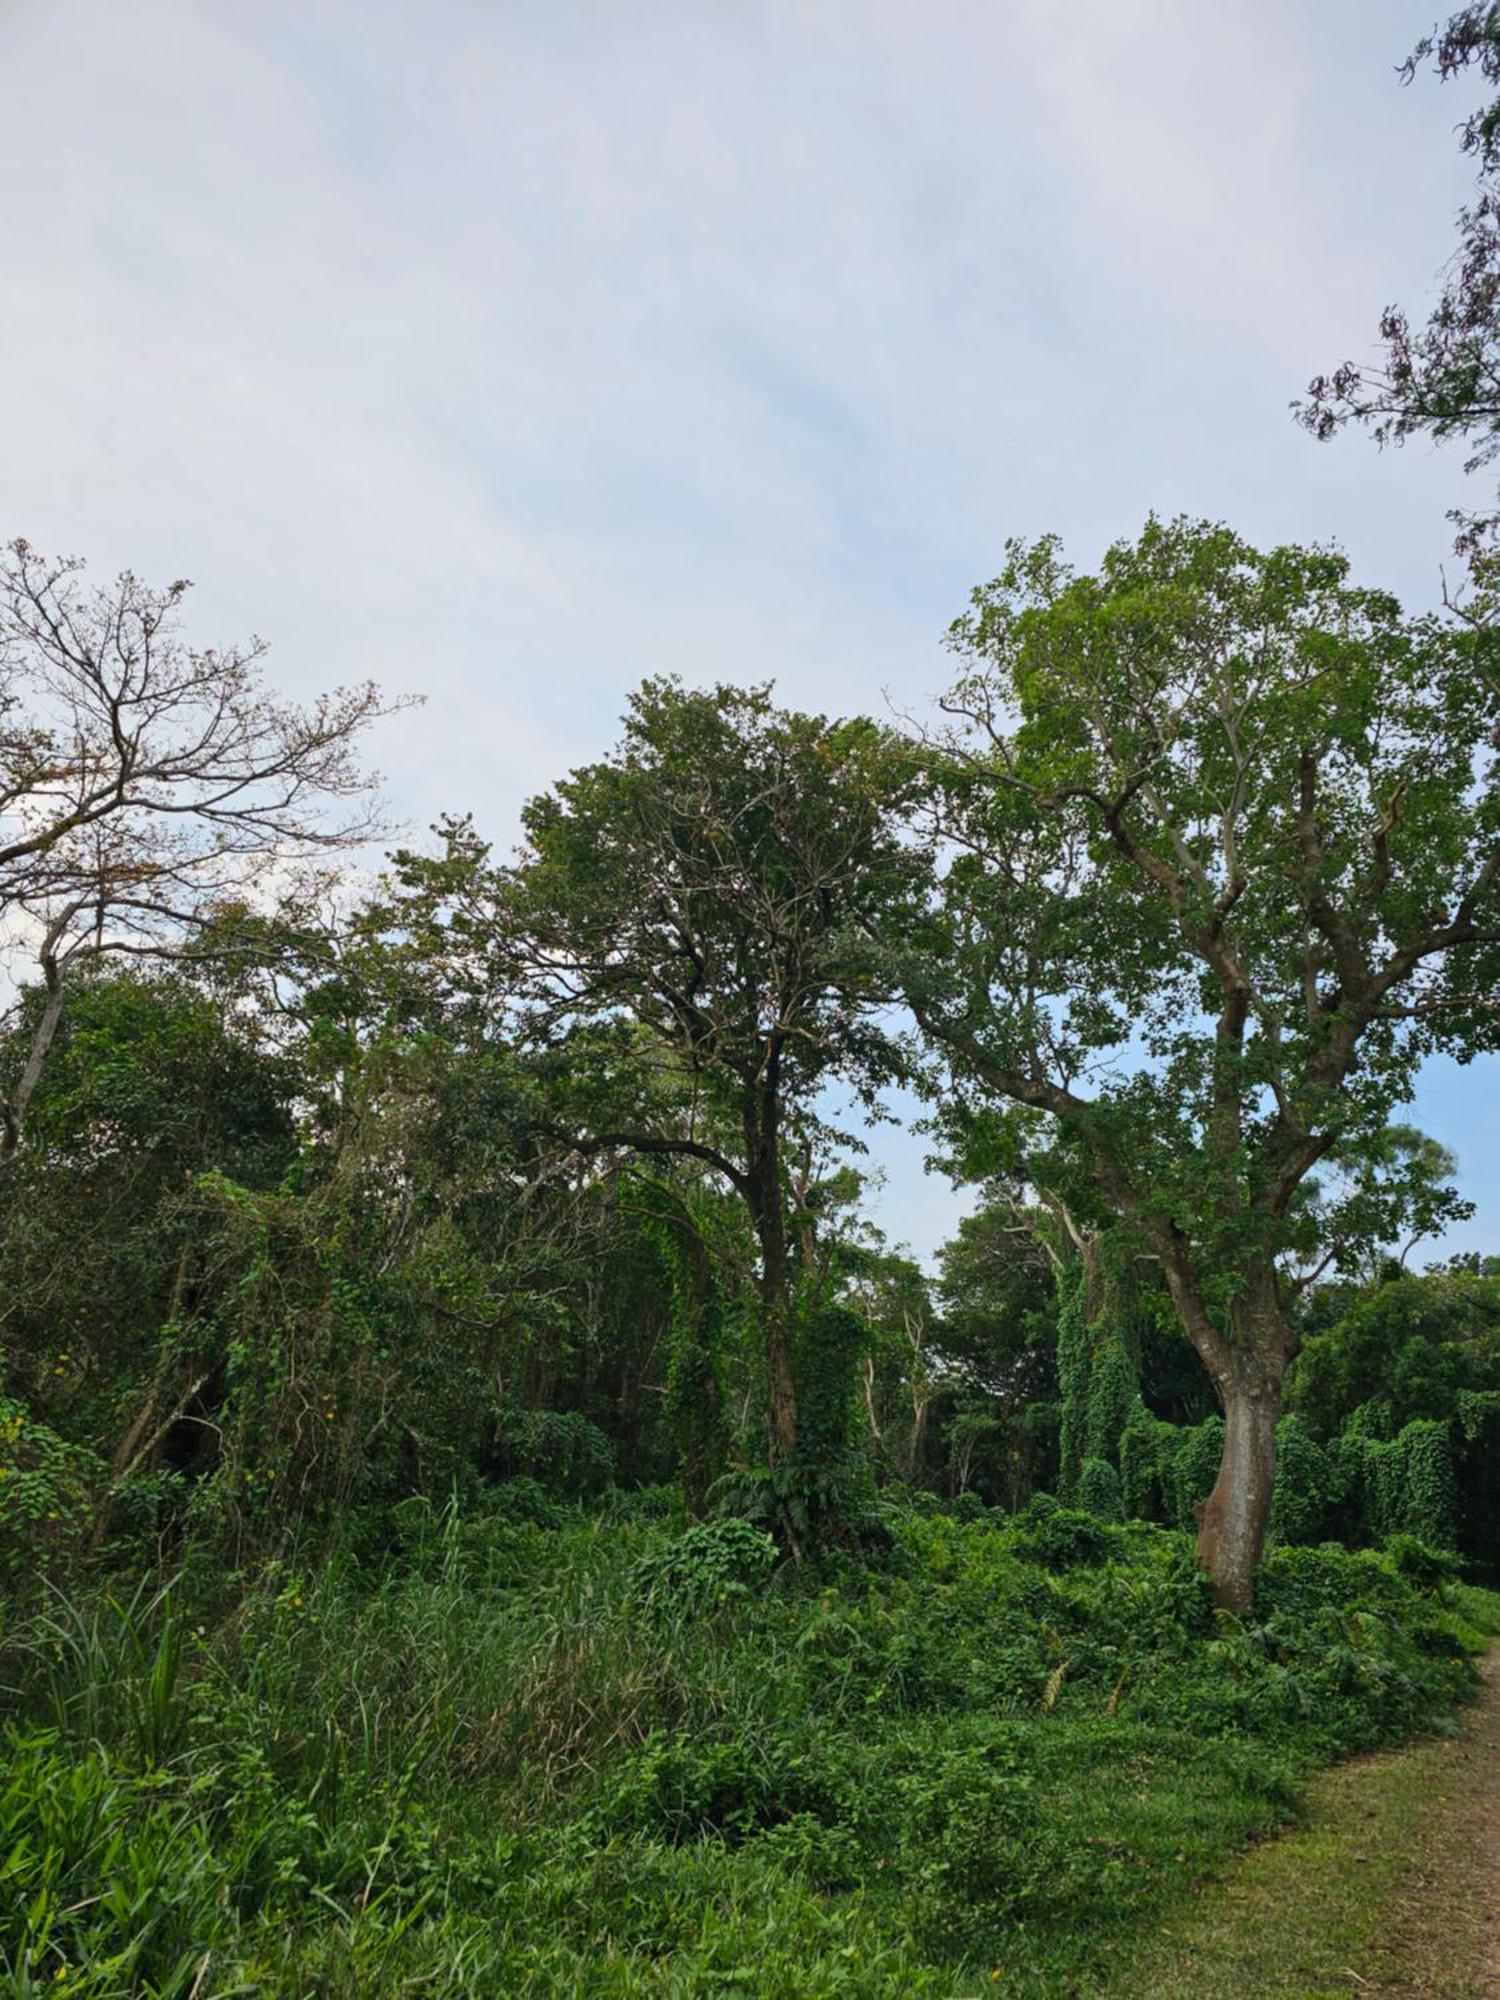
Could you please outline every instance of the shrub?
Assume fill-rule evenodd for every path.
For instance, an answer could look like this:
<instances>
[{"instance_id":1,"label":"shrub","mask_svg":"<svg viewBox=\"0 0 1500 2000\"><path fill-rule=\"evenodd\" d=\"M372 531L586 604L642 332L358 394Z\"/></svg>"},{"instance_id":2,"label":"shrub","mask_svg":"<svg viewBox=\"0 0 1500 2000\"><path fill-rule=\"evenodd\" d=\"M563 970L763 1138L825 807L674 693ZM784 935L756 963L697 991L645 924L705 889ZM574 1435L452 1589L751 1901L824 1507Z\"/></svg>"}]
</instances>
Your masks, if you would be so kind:
<instances>
[{"instance_id":1,"label":"shrub","mask_svg":"<svg viewBox=\"0 0 1500 2000\"><path fill-rule=\"evenodd\" d=\"M1427 1419L1414 1420L1389 1439L1374 1435L1362 1420L1370 1408L1366 1405L1344 1428L1333 1452L1338 1469L1356 1503L1363 1533L1375 1542L1395 1533L1412 1533L1444 1547L1456 1547L1458 1537L1458 1492L1454 1469L1454 1444L1451 1425Z\"/></svg>"},{"instance_id":2,"label":"shrub","mask_svg":"<svg viewBox=\"0 0 1500 2000\"><path fill-rule=\"evenodd\" d=\"M1083 1510L1055 1507L1037 1517L1015 1537L1012 1545L1017 1556L1044 1569L1059 1570L1103 1562L1126 1546L1121 1531Z\"/></svg>"},{"instance_id":3,"label":"shrub","mask_svg":"<svg viewBox=\"0 0 1500 2000\"><path fill-rule=\"evenodd\" d=\"M1079 1477L1078 1492L1080 1508L1107 1522L1119 1522L1123 1517L1123 1510L1120 1475L1108 1460L1098 1457L1085 1458Z\"/></svg>"},{"instance_id":4,"label":"shrub","mask_svg":"<svg viewBox=\"0 0 1500 2000\"><path fill-rule=\"evenodd\" d=\"M635 1595L647 1606L678 1615L709 1612L746 1595L767 1577L778 1556L774 1540L766 1531L740 1518L727 1516L701 1523L637 1560L629 1578Z\"/></svg>"},{"instance_id":5,"label":"shrub","mask_svg":"<svg viewBox=\"0 0 1500 2000\"><path fill-rule=\"evenodd\" d=\"M1231 1847L1288 1815L1294 1778L1314 1761L1436 1724L1473 1678L1460 1655L1496 1623L1496 1601L1458 1584L1422 1594L1445 1556L1397 1541L1386 1555L1283 1545L1266 1562L1252 1619L1214 1614L1188 1536L1144 1524L1116 1527L1042 1496L1011 1522L894 1514L902 1560L879 1568L847 1561L834 1580L788 1564L768 1587L775 1546L752 1522L723 1517L675 1534L651 1522L566 1510L558 1527L495 1517L478 1494L475 1509L398 1509L406 1560L264 1571L223 1620L156 1595L56 1602L0 1639L0 1694L12 1732L0 1790L0 1851L13 1854L0 1907L0 1986L108 2000L130 1993L314 1992L345 2000L409 1991L454 2000L479 1991L566 1996L743 1993L753 2000L865 2000L976 1991L998 1963L1016 1993L1094 1991L1115 1941L1162 1910Z\"/></svg>"},{"instance_id":6,"label":"shrub","mask_svg":"<svg viewBox=\"0 0 1500 2000\"><path fill-rule=\"evenodd\" d=\"M904 1831L901 1870L914 1903L918 1937L938 1956L993 1948L1002 1929L1018 1920L1044 1918L1065 1908L1077 1885L1078 1864L1088 1858L1060 1827L1047 1824L1037 1808L1035 1774L1025 1737L1013 1733L939 1754L929 1765L896 1781L895 1802Z\"/></svg>"},{"instance_id":7,"label":"shrub","mask_svg":"<svg viewBox=\"0 0 1500 2000\"><path fill-rule=\"evenodd\" d=\"M1222 1418L1212 1417L1195 1426L1182 1428L1167 1463L1166 1473L1169 1490L1168 1525L1191 1532L1196 1526L1198 1510L1211 1493L1223 1454L1225 1429Z\"/></svg>"},{"instance_id":8,"label":"shrub","mask_svg":"<svg viewBox=\"0 0 1500 2000\"><path fill-rule=\"evenodd\" d=\"M525 1523L546 1528L560 1527L567 1517L563 1509L536 1478L522 1476L501 1482L489 1488L483 1495L483 1512L496 1521Z\"/></svg>"},{"instance_id":9,"label":"shrub","mask_svg":"<svg viewBox=\"0 0 1500 2000\"><path fill-rule=\"evenodd\" d=\"M1435 1591L1446 1583L1458 1580L1464 1569L1462 1559L1451 1550L1434 1547L1415 1535L1399 1533L1388 1538L1382 1552L1399 1575L1421 1591Z\"/></svg>"},{"instance_id":10,"label":"shrub","mask_svg":"<svg viewBox=\"0 0 1500 2000\"><path fill-rule=\"evenodd\" d=\"M808 1744L758 1731L737 1731L714 1740L656 1731L627 1761L594 1806L594 1823L605 1836L621 1831L641 1832L676 1843L715 1834L733 1845L762 1830L800 1819L824 1825L840 1818L845 1793L838 1776Z\"/></svg>"},{"instance_id":11,"label":"shrub","mask_svg":"<svg viewBox=\"0 0 1500 2000\"><path fill-rule=\"evenodd\" d=\"M0 1394L0 1575L16 1582L45 1570L79 1543L103 1489L105 1468L91 1453L62 1439L54 1430L34 1419L21 1403Z\"/></svg>"},{"instance_id":12,"label":"shrub","mask_svg":"<svg viewBox=\"0 0 1500 2000\"><path fill-rule=\"evenodd\" d=\"M615 1446L597 1426L576 1411L530 1410L511 1408L504 1413L502 1428L502 1452L511 1472L539 1483L548 1493L566 1499L586 1498L601 1491L614 1478Z\"/></svg>"}]
</instances>

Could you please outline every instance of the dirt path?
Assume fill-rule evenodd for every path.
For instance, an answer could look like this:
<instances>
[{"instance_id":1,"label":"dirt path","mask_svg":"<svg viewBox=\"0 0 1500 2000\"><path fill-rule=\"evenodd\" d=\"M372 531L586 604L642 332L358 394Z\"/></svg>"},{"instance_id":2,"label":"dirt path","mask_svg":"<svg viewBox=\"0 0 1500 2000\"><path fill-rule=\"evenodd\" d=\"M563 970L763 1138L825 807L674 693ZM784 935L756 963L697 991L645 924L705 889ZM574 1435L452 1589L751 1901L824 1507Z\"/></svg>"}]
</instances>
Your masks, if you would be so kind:
<instances>
[{"instance_id":1,"label":"dirt path","mask_svg":"<svg viewBox=\"0 0 1500 2000\"><path fill-rule=\"evenodd\" d=\"M1491 1651L1484 1663L1485 1689L1468 1713L1465 1737L1441 1745L1433 1761L1431 1794L1427 1811L1417 1829L1418 1843L1392 1894L1389 1914L1380 1939L1374 1990L1388 1994L1500 1999L1500 1652Z\"/></svg>"},{"instance_id":2,"label":"dirt path","mask_svg":"<svg viewBox=\"0 0 1500 2000\"><path fill-rule=\"evenodd\" d=\"M1333 1996L1367 1995L1399 2000L1500 2000L1500 1653L1498 1648L1484 1661L1484 1690L1464 1714L1465 1734L1355 1761L1324 1774L1312 1785L1306 1826L1248 1851L1159 1934L1107 1992L1119 2000L1333 2000Z\"/></svg>"}]
</instances>

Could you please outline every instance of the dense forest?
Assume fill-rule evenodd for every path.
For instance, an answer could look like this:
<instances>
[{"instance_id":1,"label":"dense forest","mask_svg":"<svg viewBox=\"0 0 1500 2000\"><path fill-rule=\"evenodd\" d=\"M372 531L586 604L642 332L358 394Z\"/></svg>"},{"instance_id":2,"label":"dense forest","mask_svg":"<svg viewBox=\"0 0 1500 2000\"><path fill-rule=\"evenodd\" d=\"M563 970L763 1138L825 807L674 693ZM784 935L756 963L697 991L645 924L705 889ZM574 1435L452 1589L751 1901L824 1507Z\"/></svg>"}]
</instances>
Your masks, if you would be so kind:
<instances>
[{"instance_id":1,"label":"dense forest","mask_svg":"<svg viewBox=\"0 0 1500 2000\"><path fill-rule=\"evenodd\" d=\"M951 687L931 715L906 722L803 714L766 686L641 684L609 753L537 791L519 834L459 815L390 852L364 750L391 705L368 686L295 708L273 693L259 650L204 644L183 583L101 582L16 540L0 566L0 932L11 1001L0 1042L0 1974L13 1994L935 1994L1106 1991L1110 1957L1234 1844L1283 1820L1314 1765L1436 1724L1467 1692L1500 1606L1500 1257L1440 1254L1462 1202L1443 1137L1406 1122L1421 1064L1494 1051L1500 967L1499 647L1494 522L1458 522L1467 585L1439 610L1411 613L1328 548L1256 548L1219 523L1154 519L1081 572L1051 537L1015 542L950 630ZM1301 415L1325 439L1349 422L1495 449L1495 108L1463 128L1481 186L1430 326L1387 315L1385 365L1318 377ZM927 1267L869 1221L867 1132L907 1107L969 1211ZM1412 58L1500 77L1500 26L1478 8Z\"/></svg>"}]
</instances>

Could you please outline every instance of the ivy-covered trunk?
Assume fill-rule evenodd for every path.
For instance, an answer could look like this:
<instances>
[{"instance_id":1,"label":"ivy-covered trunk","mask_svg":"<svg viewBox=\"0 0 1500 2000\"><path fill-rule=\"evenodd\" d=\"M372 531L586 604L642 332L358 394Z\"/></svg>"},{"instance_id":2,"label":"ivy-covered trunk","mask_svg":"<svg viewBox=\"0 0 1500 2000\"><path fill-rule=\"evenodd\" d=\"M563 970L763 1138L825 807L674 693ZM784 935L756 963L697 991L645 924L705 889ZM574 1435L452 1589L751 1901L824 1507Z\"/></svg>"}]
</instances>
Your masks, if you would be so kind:
<instances>
[{"instance_id":1,"label":"ivy-covered trunk","mask_svg":"<svg viewBox=\"0 0 1500 2000\"><path fill-rule=\"evenodd\" d=\"M789 1464L796 1451L798 1415L788 1247L778 1188L754 1203L761 1258L759 1289L765 1338L768 1442L772 1464Z\"/></svg>"},{"instance_id":2,"label":"ivy-covered trunk","mask_svg":"<svg viewBox=\"0 0 1500 2000\"><path fill-rule=\"evenodd\" d=\"M778 1129L779 1115L773 1076L760 1085L744 1110L748 1170L744 1182L745 1199L752 1215L760 1253L759 1289L765 1337L768 1443L772 1465L789 1465L796 1453L798 1422L794 1337L791 1307L791 1254L787 1234Z\"/></svg>"}]
</instances>

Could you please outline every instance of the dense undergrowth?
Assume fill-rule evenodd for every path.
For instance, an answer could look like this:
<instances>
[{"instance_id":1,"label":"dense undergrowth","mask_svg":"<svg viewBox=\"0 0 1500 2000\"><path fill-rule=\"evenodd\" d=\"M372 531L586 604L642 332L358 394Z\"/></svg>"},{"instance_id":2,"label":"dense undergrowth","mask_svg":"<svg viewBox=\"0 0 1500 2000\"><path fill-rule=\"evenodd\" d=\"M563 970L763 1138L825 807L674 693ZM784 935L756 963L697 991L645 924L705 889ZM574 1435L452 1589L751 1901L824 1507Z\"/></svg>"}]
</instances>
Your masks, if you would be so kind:
<instances>
[{"instance_id":1,"label":"dense undergrowth","mask_svg":"<svg viewBox=\"0 0 1500 2000\"><path fill-rule=\"evenodd\" d=\"M685 1529L664 1495L563 1514L518 1484L481 1516L399 1509L394 1548L378 1560L276 1572L237 1592L190 1568L171 1585L48 1597L5 1633L0 1850L0 1975L13 1995L425 1994L874 1996L1069 1992L1226 1849L1294 1812L1298 1775L1314 1764L1441 1723L1474 1679L1468 1655L1500 1621L1500 1601L1453 1583L1419 1546L1282 1548L1266 1563L1253 1622L1213 1613L1185 1535L1036 1506L1017 1519L899 1513L888 1559L809 1579L775 1563L768 1538L733 1518Z\"/></svg>"}]
</instances>

